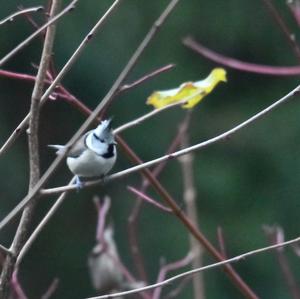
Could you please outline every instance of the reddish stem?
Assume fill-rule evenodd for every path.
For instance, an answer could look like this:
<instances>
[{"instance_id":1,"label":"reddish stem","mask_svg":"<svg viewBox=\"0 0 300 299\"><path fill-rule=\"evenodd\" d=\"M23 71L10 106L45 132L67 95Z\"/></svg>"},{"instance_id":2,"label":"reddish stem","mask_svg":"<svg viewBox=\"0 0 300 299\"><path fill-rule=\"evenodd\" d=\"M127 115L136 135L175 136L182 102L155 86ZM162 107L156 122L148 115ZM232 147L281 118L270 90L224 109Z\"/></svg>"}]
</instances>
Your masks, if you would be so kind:
<instances>
[{"instance_id":1,"label":"reddish stem","mask_svg":"<svg viewBox=\"0 0 300 299\"><path fill-rule=\"evenodd\" d=\"M257 64L246 62L241 61L218 53L207 48L198 42L197 42L191 37L187 37L183 39L183 44L197 53L210 60L228 67L242 71L260 74L278 76L298 76L300 73L300 66L272 66Z\"/></svg>"}]
</instances>

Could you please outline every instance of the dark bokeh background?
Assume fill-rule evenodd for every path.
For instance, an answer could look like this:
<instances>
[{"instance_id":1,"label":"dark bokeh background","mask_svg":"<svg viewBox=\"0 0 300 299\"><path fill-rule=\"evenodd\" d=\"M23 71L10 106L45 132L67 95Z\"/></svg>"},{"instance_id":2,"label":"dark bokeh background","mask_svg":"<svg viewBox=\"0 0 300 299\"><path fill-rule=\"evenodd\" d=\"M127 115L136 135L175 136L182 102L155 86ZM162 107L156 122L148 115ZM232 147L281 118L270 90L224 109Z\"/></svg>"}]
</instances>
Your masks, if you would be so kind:
<instances>
[{"instance_id":1,"label":"dark bokeh background","mask_svg":"<svg viewBox=\"0 0 300 299\"><path fill-rule=\"evenodd\" d=\"M224 229L228 255L233 256L268 244L262 230L262 224L280 224L289 239L299 234L299 171L300 167L299 146L300 127L299 123L300 105L297 98L240 132L226 142L216 144L196 154L194 166L198 196L197 204L201 229L213 243L217 245L216 232L218 225ZM227 55L251 62L273 65L295 65L297 61L282 34L261 1L220 0L208 1L182 1L147 49L128 78L128 83L165 64L176 63L176 68L118 97L108 112L114 116L115 127L151 110L145 103L147 97L153 90L172 88L187 80L198 80L206 76L215 65L184 47L180 40L190 34L209 47ZM60 278L60 287L53 298L82 298L96 294L91 287L87 269L87 256L94 243L96 215L92 200L94 194L111 196L116 239L121 257L133 274L135 269L128 251L127 219L135 198L125 189L128 184L138 186L141 177L136 174L108 185L71 194L32 247L20 270L20 279L30 298L39 298L54 277ZM62 82L90 108L96 107L168 1L152 1L130 0L122 3L84 52ZM228 83L220 86L195 109L190 132L192 144L203 141L233 127L281 97L294 88L298 82L296 77L277 77L249 74L228 69ZM150 281L155 281L161 255L172 261L182 258L188 250L188 240L185 228L174 218L148 206L143 209L138 226L141 247ZM123 134L130 145L145 161L162 155L175 135L184 112L178 108L164 113ZM55 60L58 70L62 67L88 31L113 1L80 1L76 10L59 22L55 47ZM0 157L0 177L1 219L26 195L28 180L28 155L26 137L22 136L4 156ZM42 110L40 137L40 150L43 170L47 169L55 155L45 145L66 142L86 118L61 100L48 102ZM261 298L291 298L285 285L274 255L270 253L250 258L234 266ZM0 77L0 140L2 144L26 114L29 108L33 84ZM243 298L221 270L211 270L204 275L207 298ZM0 57L4 55L33 31L31 25L21 17L14 22L0 27ZM38 64L41 50L41 41L37 39L6 65L5 69L35 74L32 63ZM180 167L176 160L168 164L160 179L180 205L182 201L182 179ZM17 5L45 5L45 1L1 0L0 19L16 10ZM297 37L299 31L283 0L275 3ZM64 185L70 178L70 172L63 165L51 181L50 186ZM0 242L9 245L16 228L16 222L1 232ZM34 222L38 223L55 198L45 200L40 204ZM299 259L288 249L287 254L295 274L299 276ZM121 152L114 171L123 169L131 165ZM192 298L191 284L178 298ZM205 263L212 263L212 259L205 255ZM154 198L161 199L151 190Z\"/></svg>"}]
</instances>

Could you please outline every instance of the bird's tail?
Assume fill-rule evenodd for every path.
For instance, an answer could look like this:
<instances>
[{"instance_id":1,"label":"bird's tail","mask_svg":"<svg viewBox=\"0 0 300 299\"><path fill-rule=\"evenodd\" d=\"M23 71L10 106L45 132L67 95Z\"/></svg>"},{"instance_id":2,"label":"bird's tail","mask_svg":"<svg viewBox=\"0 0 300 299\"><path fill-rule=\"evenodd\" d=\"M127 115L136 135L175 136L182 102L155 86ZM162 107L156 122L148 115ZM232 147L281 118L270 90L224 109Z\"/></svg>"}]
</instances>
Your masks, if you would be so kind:
<instances>
[{"instance_id":1,"label":"bird's tail","mask_svg":"<svg viewBox=\"0 0 300 299\"><path fill-rule=\"evenodd\" d=\"M63 145L48 145L48 147L55 149L56 149L56 154L59 155L63 154L65 150L65 146Z\"/></svg>"}]
</instances>

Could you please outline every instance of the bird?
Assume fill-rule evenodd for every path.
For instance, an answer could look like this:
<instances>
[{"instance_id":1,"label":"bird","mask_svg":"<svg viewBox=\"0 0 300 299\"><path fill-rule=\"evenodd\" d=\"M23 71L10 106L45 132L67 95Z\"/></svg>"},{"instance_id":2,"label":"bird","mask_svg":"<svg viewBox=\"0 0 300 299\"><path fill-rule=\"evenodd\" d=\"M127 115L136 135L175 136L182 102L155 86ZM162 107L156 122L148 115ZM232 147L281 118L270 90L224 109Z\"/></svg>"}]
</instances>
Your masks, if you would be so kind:
<instances>
[{"instance_id":1,"label":"bird","mask_svg":"<svg viewBox=\"0 0 300 299\"><path fill-rule=\"evenodd\" d=\"M116 161L117 156L116 143L111 125L112 121L111 119L100 121L100 124L94 129L87 132L78 139L72 147L70 151L68 152L66 162L69 169L75 176L75 183L78 191L83 187L81 178L86 178L99 177L104 178L113 167ZM66 146L62 145L48 145L49 147L57 149L56 155L60 155L66 150Z\"/></svg>"}]
</instances>

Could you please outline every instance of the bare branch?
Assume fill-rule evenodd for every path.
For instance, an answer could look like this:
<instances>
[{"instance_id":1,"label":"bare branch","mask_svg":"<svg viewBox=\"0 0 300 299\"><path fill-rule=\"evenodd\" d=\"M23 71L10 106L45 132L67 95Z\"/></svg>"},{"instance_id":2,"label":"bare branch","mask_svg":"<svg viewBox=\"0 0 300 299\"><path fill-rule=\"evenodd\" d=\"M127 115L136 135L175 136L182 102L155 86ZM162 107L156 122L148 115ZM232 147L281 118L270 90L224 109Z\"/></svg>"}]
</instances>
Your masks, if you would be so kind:
<instances>
[{"instance_id":1,"label":"bare branch","mask_svg":"<svg viewBox=\"0 0 300 299\"><path fill-rule=\"evenodd\" d=\"M141 198L137 197L136 199L136 203L133 208L128 218L128 234L130 246L130 249L134 263L141 279L145 282L147 282L147 275L146 273L142 255L139 247L138 238L138 220L141 210L143 202ZM185 132L186 128L180 125L177 133L174 139L166 152L166 153L170 153L176 150L180 143L181 137ZM166 162L157 165L151 173L153 177L157 177L161 172L166 165ZM145 192L151 183L145 175L144 177L139 191ZM156 189L156 184L152 186Z\"/></svg>"},{"instance_id":2,"label":"bare branch","mask_svg":"<svg viewBox=\"0 0 300 299\"><path fill-rule=\"evenodd\" d=\"M2 223L4 225L17 214L18 210L21 210L31 199L31 197L38 193L41 187L46 183L50 176L58 166L72 145L81 135L96 118L98 113L102 111L102 108L112 100L119 87L123 82L129 72L134 65L141 54L163 22L178 2L178 0L172 0L164 11L152 27L116 81L107 95L69 142L67 145L68 149L64 154L56 159L49 168L35 187L33 191L21 201L14 211L12 211ZM217 260L223 260L223 258L210 242L206 238L201 232L197 230L165 189L151 173L148 169L142 169L141 172L151 183L173 210L176 215L182 222L195 236ZM243 294L250 298L258 298L248 286L231 267L227 265L225 269L226 272ZM123 147L130 159L137 163L141 163L141 161L137 155L133 152L120 136L116 137L118 143ZM0 224L0 231L1 229L1 222Z\"/></svg>"},{"instance_id":3,"label":"bare branch","mask_svg":"<svg viewBox=\"0 0 300 299\"><path fill-rule=\"evenodd\" d=\"M51 298L54 293L57 289L59 284L59 279L57 278L55 278L50 285L47 290L41 297L41 299L47 299Z\"/></svg>"},{"instance_id":4,"label":"bare branch","mask_svg":"<svg viewBox=\"0 0 300 299\"><path fill-rule=\"evenodd\" d=\"M126 188L135 194L139 197L143 199L147 202L151 204L156 207L165 212L172 213L172 210L159 203L155 200L151 198L143 192L142 192L131 186L129 186Z\"/></svg>"},{"instance_id":5,"label":"bare branch","mask_svg":"<svg viewBox=\"0 0 300 299\"><path fill-rule=\"evenodd\" d=\"M45 40L37 76L31 97L30 118L28 139L29 151L29 165L30 170L29 189L28 194L39 180L40 176L39 147L38 131L39 127L40 104L40 100L42 96L49 63L53 47L56 28L55 24L51 24L47 29ZM8 297L9 289L9 284L15 266L16 258L25 242L34 211L38 196L34 196L31 202L25 207L10 250L11 250L12 254L7 256L2 269L0 280L0 298L4 299ZM55 15L59 9L62 0L53 0L52 3L50 15L50 19L55 18Z\"/></svg>"},{"instance_id":6,"label":"bare branch","mask_svg":"<svg viewBox=\"0 0 300 299\"><path fill-rule=\"evenodd\" d=\"M226 264L237 262L245 259L250 256L256 255L261 253L266 252L283 247L300 242L300 237L281 243L274 245L253 250L237 256L223 261L212 264L199 268L184 272L180 274L176 275L161 282L146 286L146 287L139 288L124 292L121 292L112 294L85 298L88 299L106 299L115 298L121 296L126 296L132 294L137 293L156 288L165 286L177 280L187 276L192 275L196 273L223 266Z\"/></svg>"},{"instance_id":7,"label":"bare branch","mask_svg":"<svg viewBox=\"0 0 300 299\"><path fill-rule=\"evenodd\" d=\"M300 4L299 0L287 0L286 2L288 6L289 7L292 14L299 27L300 27Z\"/></svg>"},{"instance_id":8,"label":"bare branch","mask_svg":"<svg viewBox=\"0 0 300 299\"><path fill-rule=\"evenodd\" d=\"M22 42L10 52L0 60L0 67L1 67L10 59L26 46L36 37L45 29L49 26L53 24L57 21L63 16L75 7L75 4L79 1L77 0L73 0L69 5L58 14L52 18L46 23L37 30Z\"/></svg>"},{"instance_id":9,"label":"bare branch","mask_svg":"<svg viewBox=\"0 0 300 299\"><path fill-rule=\"evenodd\" d=\"M22 248L19 254L17 260L16 265L18 268L20 264L35 240L36 240L41 231L42 231L51 218L55 213L61 205L65 199L67 195L67 193L62 193L55 202L42 220L30 236ZM75 180L74 176L69 183L70 185L74 184Z\"/></svg>"},{"instance_id":10,"label":"bare branch","mask_svg":"<svg viewBox=\"0 0 300 299\"><path fill-rule=\"evenodd\" d=\"M13 291L16 295L18 299L28 299L28 298L25 293L18 279L18 272L17 270L13 273L11 281L11 286Z\"/></svg>"},{"instance_id":11,"label":"bare branch","mask_svg":"<svg viewBox=\"0 0 300 299\"><path fill-rule=\"evenodd\" d=\"M277 260L283 276L285 282L292 297L292 298L296 299L300 299L300 290L298 286L298 284L292 271L287 258L283 250L283 248L278 248L275 252ZM284 242L284 232L282 228L278 226L268 226L264 225L263 230L269 242L269 244L276 244Z\"/></svg>"},{"instance_id":12,"label":"bare branch","mask_svg":"<svg viewBox=\"0 0 300 299\"><path fill-rule=\"evenodd\" d=\"M148 74L129 84L124 84L124 85L120 87L119 92L127 91L129 89L133 88L147 80L148 80L164 72L168 71L176 66L175 64L169 64L156 70Z\"/></svg>"},{"instance_id":13,"label":"bare branch","mask_svg":"<svg viewBox=\"0 0 300 299\"><path fill-rule=\"evenodd\" d=\"M188 101L188 99L195 96L195 94L193 94L193 95L186 98L181 101L165 106L159 109L155 109L144 115L140 117L121 126L114 130L114 134L118 134L125 130L137 125L138 125L144 121L160 113L165 110L182 105L183 104Z\"/></svg>"},{"instance_id":14,"label":"bare branch","mask_svg":"<svg viewBox=\"0 0 300 299\"><path fill-rule=\"evenodd\" d=\"M183 44L197 53L208 59L231 68L243 71L248 72L267 75L282 76L298 76L300 73L300 66L273 66L257 64L246 62L241 61L231 57L225 56L209 49L204 46L198 42L195 41L192 37L188 36L183 39Z\"/></svg>"},{"instance_id":15,"label":"bare branch","mask_svg":"<svg viewBox=\"0 0 300 299\"><path fill-rule=\"evenodd\" d=\"M0 21L0 26L8 22L10 22L14 21L15 17L19 16L20 15L27 14L33 12L39 12L45 9L44 8L43 6L37 6L35 7L25 8L14 13L1 20Z\"/></svg>"},{"instance_id":16,"label":"bare branch","mask_svg":"<svg viewBox=\"0 0 300 299\"><path fill-rule=\"evenodd\" d=\"M177 269L182 268L190 264L194 257L194 253L190 252L182 259L172 263L168 264L164 266L160 269L159 274L157 280L158 283L163 281L165 278L168 272L173 271ZM159 287L154 290L152 299L159 299L161 294L162 288ZM195 297L193 297L199 299L201 298Z\"/></svg>"},{"instance_id":17,"label":"bare branch","mask_svg":"<svg viewBox=\"0 0 300 299\"><path fill-rule=\"evenodd\" d=\"M92 29L85 37L81 43L56 77L45 92L40 101L40 104L43 105L62 79L66 74L82 52L89 43L92 38L101 27L104 23L104 22L113 10L119 4L121 0L115 0L111 6L106 12L100 19ZM28 113L21 123L17 127L5 143L0 150L0 155L6 152L8 149L16 139L26 128L30 118L30 113Z\"/></svg>"},{"instance_id":18,"label":"bare branch","mask_svg":"<svg viewBox=\"0 0 300 299\"><path fill-rule=\"evenodd\" d=\"M194 162L193 164L194 156L192 152L188 154L183 156L179 160L181 165L183 180L183 198L186 208L186 214L196 227L199 227L198 221L198 217L196 201L199 202L199 198L197 198L197 191L195 187L194 170L193 172ZM190 251L193 253L193 258L191 264L193 268L198 268L202 266L203 253L203 249L201 245L194 237L192 234L189 234ZM203 277L202 273L198 273L197 275L193 275L192 279L193 281L194 294L194 298L201 299L205 299ZM181 148L186 148L190 145L189 142L189 130L187 129L181 140ZM192 116L191 111L187 111L187 116L183 125L189 128Z\"/></svg>"},{"instance_id":19,"label":"bare branch","mask_svg":"<svg viewBox=\"0 0 300 299\"><path fill-rule=\"evenodd\" d=\"M295 39L295 35L293 34L292 33L288 27L287 23L284 20L280 14L279 11L272 2L271 0L262 0L270 14L272 16L276 23L283 33L289 45L294 52L295 55L298 61L300 60L300 48Z\"/></svg>"},{"instance_id":20,"label":"bare branch","mask_svg":"<svg viewBox=\"0 0 300 299\"><path fill-rule=\"evenodd\" d=\"M127 64L113 85L108 93L103 99L93 112L83 124L80 128L67 144L67 148L70 150L71 146L73 145L88 128L104 107L107 104L112 100L119 87L120 87L135 64L158 30L162 24L175 7L179 0L172 0L154 24L150 29L150 30L136 50ZM0 230L16 216L26 205L40 190L48 180L62 161L69 151L67 150L64 154L57 157L47 170L31 192L0 222ZM115 1L113 5L115 5L120 1ZM43 97L47 94L47 91L51 88L49 87Z\"/></svg>"},{"instance_id":21,"label":"bare branch","mask_svg":"<svg viewBox=\"0 0 300 299\"><path fill-rule=\"evenodd\" d=\"M2 245L0 245L0 250L1 254L5 257L6 255L10 255L11 253L11 251L9 249Z\"/></svg>"},{"instance_id":22,"label":"bare branch","mask_svg":"<svg viewBox=\"0 0 300 299\"><path fill-rule=\"evenodd\" d=\"M111 205L111 201L109 197L107 196L106 196L102 205L100 205L99 200L99 198L95 198L94 200L96 204L98 207L97 214L98 212L98 220L96 232L96 241L99 243L105 243L104 236L104 232L106 224L107 225L106 221L107 217L107 214L109 210Z\"/></svg>"},{"instance_id":23,"label":"bare branch","mask_svg":"<svg viewBox=\"0 0 300 299\"><path fill-rule=\"evenodd\" d=\"M233 128L215 137L205 141L181 150L163 156L147 162L141 164L110 175L106 178L106 182L121 178L130 174L152 166L165 161L176 158L189 153L206 147L216 143L227 139L232 135L236 133L240 130L244 128L253 123L264 116L269 113L280 105L286 102L293 97L297 95L300 91L300 85L283 97L274 103L245 121ZM76 188L76 186L68 186L70 185L60 187L41 190L41 195L47 195L69 191L74 191ZM96 180L94 181L84 182L82 187L88 187L103 183L103 180ZM0 223L0 231L2 228L2 223Z\"/></svg>"},{"instance_id":24,"label":"bare branch","mask_svg":"<svg viewBox=\"0 0 300 299\"><path fill-rule=\"evenodd\" d=\"M217 231L217 236L219 244L220 250L222 254L225 257L223 258L227 258L227 254L226 249L224 236L222 227L220 226L218 226Z\"/></svg>"},{"instance_id":25,"label":"bare branch","mask_svg":"<svg viewBox=\"0 0 300 299\"><path fill-rule=\"evenodd\" d=\"M28 140L29 150L30 177L29 188L29 193L38 181L40 176L39 147L38 137L40 100L43 92L44 83L52 51L56 28L55 24L51 24L47 29L44 45L37 76L31 98L31 115L30 119ZM25 242L28 230L32 217L38 196L35 196L31 202L24 210L16 233L11 247L12 255L8 255L4 263L0 279L0 298L7 298L8 294L9 282L15 266L16 258ZM60 6L61 0L53 0L50 15L50 19L54 18Z\"/></svg>"}]
</instances>

